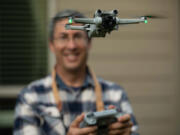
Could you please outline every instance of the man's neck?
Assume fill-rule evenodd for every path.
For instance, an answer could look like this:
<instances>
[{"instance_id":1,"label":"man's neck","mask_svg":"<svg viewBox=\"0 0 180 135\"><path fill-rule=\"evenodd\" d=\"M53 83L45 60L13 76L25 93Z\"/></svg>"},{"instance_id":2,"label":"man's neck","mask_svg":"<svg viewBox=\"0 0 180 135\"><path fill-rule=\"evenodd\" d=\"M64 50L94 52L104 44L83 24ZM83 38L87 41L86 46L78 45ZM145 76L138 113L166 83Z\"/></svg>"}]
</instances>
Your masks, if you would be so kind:
<instances>
[{"instance_id":1,"label":"man's neck","mask_svg":"<svg viewBox=\"0 0 180 135\"><path fill-rule=\"evenodd\" d=\"M86 72L86 67L84 67L78 70L72 71L66 70L59 66L56 66L56 71L59 76L60 76L64 83L68 86L74 87L78 87L82 86L83 83L85 78Z\"/></svg>"}]
</instances>

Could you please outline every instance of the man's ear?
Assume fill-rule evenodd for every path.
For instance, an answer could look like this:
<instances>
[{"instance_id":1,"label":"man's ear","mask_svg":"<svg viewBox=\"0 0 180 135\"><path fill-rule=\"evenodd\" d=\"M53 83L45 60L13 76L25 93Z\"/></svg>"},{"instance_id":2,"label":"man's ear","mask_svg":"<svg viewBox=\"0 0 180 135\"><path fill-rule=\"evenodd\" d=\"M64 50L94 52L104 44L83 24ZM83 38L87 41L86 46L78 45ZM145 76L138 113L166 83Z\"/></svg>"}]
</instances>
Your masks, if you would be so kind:
<instances>
[{"instance_id":1,"label":"man's ear","mask_svg":"<svg viewBox=\"0 0 180 135\"><path fill-rule=\"evenodd\" d=\"M88 40L88 50L90 50L92 45L92 39Z\"/></svg>"},{"instance_id":2,"label":"man's ear","mask_svg":"<svg viewBox=\"0 0 180 135\"><path fill-rule=\"evenodd\" d=\"M52 53L53 51L54 53L54 45L53 41L49 40L49 47Z\"/></svg>"}]
</instances>

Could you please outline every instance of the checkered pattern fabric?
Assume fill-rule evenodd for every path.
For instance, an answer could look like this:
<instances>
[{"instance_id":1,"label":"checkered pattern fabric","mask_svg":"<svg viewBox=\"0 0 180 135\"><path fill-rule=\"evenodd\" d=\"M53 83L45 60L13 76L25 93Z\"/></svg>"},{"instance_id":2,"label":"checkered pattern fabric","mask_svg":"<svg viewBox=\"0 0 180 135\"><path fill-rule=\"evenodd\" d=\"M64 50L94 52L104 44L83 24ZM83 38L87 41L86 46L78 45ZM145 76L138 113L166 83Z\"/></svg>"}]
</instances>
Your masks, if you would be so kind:
<instances>
[{"instance_id":1,"label":"checkered pattern fabric","mask_svg":"<svg viewBox=\"0 0 180 135\"><path fill-rule=\"evenodd\" d=\"M88 73L84 82L82 86L78 88L68 87L61 79L57 74L56 76L56 80L63 106L61 113L57 108L53 94L51 85L52 83L52 79L51 75L47 76L47 77L37 81L33 82L21 91L21 92L18 96L15 111L14 135L66 135L68 128L70 124L77 116L83 112L87 113L88 112L96 111L96 96L94 92L94 83L90 75ZM115 83L98 78L102 88L103 100L105 108L111 105L115 105L119 111L126 113L131 114L131 119L133 123L132 131L132 135L138 135L137 131L138 127L130 104L127 95L123 89L123 88L116 84Z\"/></svg>"}]
</instances>

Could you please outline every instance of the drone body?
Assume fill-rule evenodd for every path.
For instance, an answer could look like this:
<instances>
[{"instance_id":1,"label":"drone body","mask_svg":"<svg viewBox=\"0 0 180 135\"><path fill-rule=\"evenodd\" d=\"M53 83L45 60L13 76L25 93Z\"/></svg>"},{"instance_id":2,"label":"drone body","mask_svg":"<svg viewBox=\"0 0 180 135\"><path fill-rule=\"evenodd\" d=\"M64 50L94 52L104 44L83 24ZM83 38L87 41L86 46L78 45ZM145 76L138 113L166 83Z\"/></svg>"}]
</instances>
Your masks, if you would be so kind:
<instances>
[{"instance_id":1,"label":"drone body","mask_svg":"<svg viewBox=\"0 0 180 135\"><path fill-rule=\"evenodd\" d=\"M87 31L89 37L105 37L107 32L108 33L109 33L114 30L118 30L118 26L124 24L133 24L143 22L147 23L147 18L145 17L136 18L132 19L122 19L117 17L118 12L117 10L107 11L102 11L99 9L95 12L94 17L95 18L69 18L69 24L65 25L66 29L77 30L83 30ZM85 24L81 26L77 26L71 25L72 22L79 23Z\"/></svg>"}]
</instances>

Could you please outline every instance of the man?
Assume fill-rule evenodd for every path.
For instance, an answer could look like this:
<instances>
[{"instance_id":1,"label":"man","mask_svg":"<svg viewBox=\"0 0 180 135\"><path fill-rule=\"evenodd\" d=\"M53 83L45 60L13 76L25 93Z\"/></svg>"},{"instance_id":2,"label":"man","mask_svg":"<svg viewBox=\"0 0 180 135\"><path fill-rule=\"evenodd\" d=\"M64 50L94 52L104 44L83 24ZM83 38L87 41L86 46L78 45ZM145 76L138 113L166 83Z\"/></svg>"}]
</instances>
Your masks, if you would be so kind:
<instances>
[{"instance_id":1,"label":"man","mask_svg":"<svg viewBox=\"0 0 180 135\"><path fill-rule=\"evenodd\" d=\"M88 53L91 47L91 40L85 31L75 30L66 30L64 25L68 23L68 17L84 17L81 13L71 10L66 10L57 14L53 19L50 26L49 46L56 59L56 64L51 75L47 76L47 77L32 83L22 90L18 97L17 101L14 128L14 135L66 135L92 135L97 134L98 127L96 126L85 127L81 128L80 125L83 120L85 113L106 109L111 109L115 108L126 114L117 119L117 121L109 125L106 129L108 135L137 135L137 125L130 105L126 94L121 87L111 82L100 79L96 79L96 77L87 65ZM78 26L83 24L74 24Z\"/></svg>"}]
</instances>

